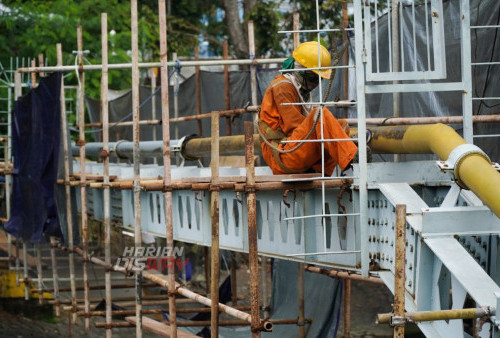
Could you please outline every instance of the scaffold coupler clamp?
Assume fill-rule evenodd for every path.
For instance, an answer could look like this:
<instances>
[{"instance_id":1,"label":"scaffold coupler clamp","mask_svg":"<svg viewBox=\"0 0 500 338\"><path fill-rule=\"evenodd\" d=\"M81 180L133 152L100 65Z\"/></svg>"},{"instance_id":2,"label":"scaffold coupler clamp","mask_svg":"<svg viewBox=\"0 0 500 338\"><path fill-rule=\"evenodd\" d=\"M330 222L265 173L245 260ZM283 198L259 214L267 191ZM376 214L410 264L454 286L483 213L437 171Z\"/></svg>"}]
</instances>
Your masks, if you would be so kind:
<instances>
[{"instance_id":1,"label":"scaffold coupler clamp","mask_svg":"<svg viewBox=\"0 0 500 338\"><path fill-rule=\"evenodd\" d=\"M472 144L462 144L453 149L450 153L446 161L437 161L436 163L438 167L441 171L451 173L454 179L461 188L467 188L465 185L460 179L458 168L465 158L471 155L478 155L482 157L487 161L491 163L489 156L481 149L477 146ZM492 163L492 167L496 170L500 170L500 165L497 163Z\"/></svg>"},{"instance_id":2,"label":"scaffold coupler clamp","mask_svg":"<svg viewBox=\"0 0 500 338\"><path fill-rule=\"evenodd\" d=\"M408 319L404 316L391 316L390 326L394 327L399 326L405 326L408 321Z\"/></svg>"}]
</instances>

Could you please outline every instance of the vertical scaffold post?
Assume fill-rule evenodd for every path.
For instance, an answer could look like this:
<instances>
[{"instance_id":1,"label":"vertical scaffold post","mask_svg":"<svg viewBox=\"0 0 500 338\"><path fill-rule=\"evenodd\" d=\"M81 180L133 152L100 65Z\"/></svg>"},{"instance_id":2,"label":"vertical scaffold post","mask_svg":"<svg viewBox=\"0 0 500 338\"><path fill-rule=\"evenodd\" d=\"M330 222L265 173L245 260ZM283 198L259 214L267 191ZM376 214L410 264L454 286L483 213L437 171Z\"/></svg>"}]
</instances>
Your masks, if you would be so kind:
<instances>
[{"instance_id":1,"label":"vertical scaffold post","mask_svg":"<svg viewBox=\"0 0 500 338\"><path fill-rule=\"evenodd\" d=\"M139 59L138 44L138 15L137 0L131 0L131 38L132 60L132 106L133 128L133 173L135 225L134 229L135 245L135 257L139 255L140 248L142 244L141 221L141 206L140 195L141 191L140 182L140 151L139 104L139 87L140 77L138 63ZM137 271L135 276L136 292L136 337L142 337L142 288L141 283L142 275L141 271Z\"/></svg>"},{"instance_id":2,"label":"vertical scaffold post","mask_svg":"<svg viewBox=\"0 0 500 338\"><path fill-rule=\"evenodd\" d=\"M351 304L351 280L349 279L345 279L343 280L344 284L344 301L343 299L344 307L344 333L343 337L345 338L349 338L350 337L351 311L350 312Z\"/></svg>"},{"instance_id":3,"label":"vertical scaffold post","mask_svg":"<svg viewBox=\"0 0 500 338\"><path fill-rule=\"evenodd\" d=\"M86 156L85 145L85 109L84 104L85 82L85 74L83 70L83 40L82 27L80 24L77 28L77 38L78 75L79 80L78 95L78 101L79 135L78 145L80 146L80 173L81 209L81 221L83 254L83 270L85 312L90 311L89 292L88 265L88 225L87 204L86 181L86 165L85 160ZM85 328L90 331L90 317L85 317Z\"/></svg>"},{"instance_id":4,"label":"vertical scaffold post","mask_svg":"<svg viewBox=\"0 0 500 338\"><path fill-rule=\"evenodd\" d=\"M354 25L356 40L355 38L356 88L356 96L358 120L358 135L366 135L366 107L365 98L366 92L365 81L365 62L363 56L364 47L362 14L363 6L361 0L353 0L354 10ZM367 184L367 174L366 137L358 137L359 161L359 202L360 242L360 247L361 251L360 255L361 271L363 277L368 277L369 273L368 238L368 228L367 205L368 201Z\"/></svg>"},{"instance_id":5,"label":"vertical scaffold post","mask_svg":"<svg viewBox=\"0 0 500 338\"><path fill-rule=\"evenodd\" d=\"M64 171L65 199L66 215L67 239L69 250L68 255L69 263L70 282L72 306L72 322L76 322L77 317L76 310L76 290L75 275L74 252L73 253L74 245L73 220L72 213L71 192L71 188L69 184L70 171L69 162L69 152L67 128L66 108L65 103L64 78L62 76L61 81L60 106L61 122L61 131L63 147ZM59 42L56 46L57 62L57 66L63 66L63 61L62 46ZM54 284L54 288L59 287L56 281ZM55 247L51 250L55 251ZM55 239L53 244L56 244ZM57 304L56 310L59 306Z\"/></svg>"},{"instance_id":6,"label":"vertical scaffold post","mask_svg":"<svg viewBox=\"0 0 500 338\"><path fill-rule=\"evenodd\" d=\"M44 55L40 53L38 56L39 67L44 67ZM45 75L45 73L41 71L40 70L39 75L40 77L44 77Z\"/></svg>"},{"instance_id":7,"label":"vertical scaffold post","mask_svg":"<svg viewBox=\"0 0 500 338\"><path fill-rule=\"evenodd\" d=\"M224 65L224 79L225 101L225 109L228 110L230 109L230 92L229 71L229 67L226 63L226 65ZM226 136L230 136L232 134L231 125L231 117L227 115L226 120ZM228 43L227 39L225 39L222 44L223 50L223 58L224 60L228 60Z\"/></svg>"},{"instance_id":8,"label":"vertical scaffold post","mask_svg":"<svg viewBox=\"0 0 500 338\"><path fill-rule=\"evenodd\" d=\"M36 72L31 72L31 85L33 89L37 87L37 76ZM36 68L36 61L37 60L33 59L31 61L31 66L32 68Z\"/></svg>"},{"instance_id":9,"label":"vertical scaffold post","mask_svg":"<svg viewBox=\"0 0 500 338\"><path fill-rule=\"evenodd\" d=\"M23 240L23 277L25 289L25 300L29 300L29 291L28 272L28 266L27 259L28 259L27 252L27 246L26 241Z\"/></svg>"},{"instance_id":10,"label":"vertical scaffold post","mask_svg":"<svg viewBox=\"0 0 500 338\"><path fill-rule=\"evenodd\" d=\"M403 318L405 313L405 286L406 278L405 274L406 246L406 205L398 204L396 207L396 222L395 267L394 305L393 307L394 317ZM394 327L394 337L404 337L404 323L397 323Z\"/></svg>"},{"instance_id":11,"label":"vertical scaffold post","mask_svg":"<svg viewBox=\"0 0 500 338\"><path fill-rule=\"evenodd\" d=\"M195 68L195 84L196 106L196 114L199 115L201 114L201 80L200 67L198 64ZM201 119L198 119L197 122L198 128L198 132L199 136L202 136L202 123ZM199 48L197 45L195 48L195 60L198 61L199 59Z\"/></svg>"},{"instance_id":12,"label":"vertical scaffold post","mask_svg":"<svg viewBox=\"0 0 500 338\"><path fill-rule=\"evenodd\" d=\"M249 265L250 271L250 294L251 316L251 325L252 337L260 337L260 315L259 292L259 272L258 259L257 236L256 207L255 181L254 160L253 124L254 123L248 121L244 123L245 137L245 148L246 170L246 196L247 206L248 228Z\"/></svg>"},{"instance_id":13,"label":"vertical scaffold post","mask_svg":"<svg viewBox=\"0 0 500 338\"><path fill-rule=\"evenodd\" d=\"M347 32L344 30L347 29L349 24L347 3L345 0L342 4L342 27L344 28L343 35L343 44L344 46L348 43ZM349 69L345 67L342 71L342 86L343 94L342 96L344 100L349 100ZM342 65L345 66L349 65L349 48L346 48L343 56ZM348 112L349 108L345 107L343 110L343 118L348 118Z\"/></svg>"},{"instance_id":14,"label":"vertical scaffold post","mask_svg":"<svg viewBox=\"0 0 500 338\"><path fill-rule=\"evenodd\" d=\"M101 84L101 100L102 134L103 149L102 147L101 157L103 161L103 188L104 230L104 242L105 264L111 265L111 223L110 214L111 204L110 200L109 171L109 137L108 84L108 36L107 13L101 13L101 35L102 61ZM110 326L112 321L112 301L111 278L111 270L105 269L105 295L106 303L105 312L106 310L105 320L107 325L106 330L106 337L110 338L112 335L112 330Z\"/></svg>"},{"instance_id":15,"label":"vertical scaffold post","mask_svg":"<svg viewBox=\"0 0 500 338\"><path fill-rule=\"evenodd\" d=\"M249 58L253 61L250 68L251 74L251 91L252 105L255 106L258 104L257 89L256 65L255 45L254 30L254 24L252 20L248 20L248 30L249 52ZM256 122L258 117L256 111L253 117L253 121Z\"/></svg>"},{"instance_id":16,"label":"vertical scaffold post","mask_svg":"<svg viewBox=\"0 0 500 338\"><path fill-rule=\"evenodd\" d=\"M211 196L211 253L211 337L218 337L219 327L219 278L220 276L219 261L219 199L219 121L220 117L218 111L213 111L211 117Z\"/></svg>"},{"instance_id":17,"label":"vertical scaffold post","mask_svg":"<svg viewBox=\"0 0 500 338\"><path fill-rule=\"evenodd\" d=\"M298 263L298 321L297 325L299 326L299 338L306 338L305 329L305 310L304 287L304 276L305 270L304 263Z\"/></svg>"},{"instance_id":18,"label":"vertical scaffold post","mask_svg":"<svg viewBox=\"0 0 500 338\"><path fill-rule=\"evenodd\" d=\"M156 90L157 72L157 68L151 68L150 70L151 86L151 109L152 117L151 115L152 120L156 120L157 116L156 107ZM153 126L152 133L153 141L157 141L157 125ZM157 158L156 155L153 159L153 163L157 165Z\"/></svg>"},{"instance_id":19,"label":"vertical scaffold post","mask_svg":"<svg viewBox=\"0 0 500 338\"><path fill-rule=\"evenodd\" d=\"M14 75L14 99L17 101L22 95L22 80L21 73L20 73L16 71ZM15 264L16 270L16 286L20 286L20 266L19 239L16 238L15 244L16 256ZM8 216L10 219L10 206L9 204L8 210L9 216ZM8 200L10 203L10 198Z\"/></svg>"},{"instance_id":20,"label":"vertical scaffold post","mask_svg":"<svg viewBox=\"0 0 500 338\"><path fill-rule=\"evenodd\" d=\"M170 142L169 111L168 81L167 52L167 35L166 12L166 7L165 0L159 0L159 15L160 47L161 77L161 105L162 115L163 151L164 173L164 190L165 212L166 234L166 242L169 253L168 262L168 277L169 309L171 333L171 337L177 337L176 306L175 297L176 299L175 276L175 265L173 264L173 249L174 245L173 234L172 205L171 174Z\"/></svg>"},{"instance_id":21,"label":"vertical scaffold post","mask_svg":"<svg viewBox=\"0 0 500 338\"><path fill-rule=\"evenodd\" d=\"M40 243L36 243L36 259L37 275L38 283L37 281L38 289L41 291L37 294L39 295L39 304L43 304L43 294L42 290L43 286L43 276L42 267L41 256L42 258L41 251L41 245Z\"/></svg>"}]
</instances>

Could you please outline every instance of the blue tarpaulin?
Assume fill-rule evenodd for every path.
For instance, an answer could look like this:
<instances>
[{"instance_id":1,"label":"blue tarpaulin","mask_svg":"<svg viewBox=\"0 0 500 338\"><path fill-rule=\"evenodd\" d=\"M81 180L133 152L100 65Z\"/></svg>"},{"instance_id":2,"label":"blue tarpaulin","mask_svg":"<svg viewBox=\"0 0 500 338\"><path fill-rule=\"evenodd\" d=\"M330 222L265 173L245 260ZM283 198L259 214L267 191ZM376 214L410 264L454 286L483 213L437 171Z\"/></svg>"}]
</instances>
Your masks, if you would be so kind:
<instances>
[{"instance_id":1,"label":"blue tarpaulin","mask_svg":"<svg viewBox=\"0 0 500 338\"><path fill-rule=\"evenodd\" d=\"M44 236L53 236L62 237L57 212L55 197L58 164L60 137L60 105L61 73L57 73L40 80L38 87L16 101L12 123L12 147L14 162L11 216L5 227L6 231L14 236L23 240L36 243L45 242Z\"/></svg>"}]
</instances>

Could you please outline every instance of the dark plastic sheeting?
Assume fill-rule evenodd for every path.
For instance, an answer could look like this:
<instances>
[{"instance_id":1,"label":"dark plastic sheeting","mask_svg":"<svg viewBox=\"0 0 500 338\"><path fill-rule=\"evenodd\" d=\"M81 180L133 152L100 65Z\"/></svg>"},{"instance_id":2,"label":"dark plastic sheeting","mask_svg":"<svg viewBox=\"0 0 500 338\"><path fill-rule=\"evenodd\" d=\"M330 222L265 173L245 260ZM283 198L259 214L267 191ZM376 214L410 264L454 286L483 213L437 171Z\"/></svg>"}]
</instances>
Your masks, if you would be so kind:
<instances>
[{"instance_id":1,"label":"dark plastic sheeting","mask_svg":"<svg viewBox=\"0 0 500 338\"><path fill-rule=\"evenodd\" d=\"M12 137L14 164L11 216L5 227L8 233L23 240L36 243L45 242L44 236L62 236L57 215L55 196L60 138L60 106L61 74L57 73L41 79L38 87L16 101L13 114Z\"/></svg>"}]
</instances>

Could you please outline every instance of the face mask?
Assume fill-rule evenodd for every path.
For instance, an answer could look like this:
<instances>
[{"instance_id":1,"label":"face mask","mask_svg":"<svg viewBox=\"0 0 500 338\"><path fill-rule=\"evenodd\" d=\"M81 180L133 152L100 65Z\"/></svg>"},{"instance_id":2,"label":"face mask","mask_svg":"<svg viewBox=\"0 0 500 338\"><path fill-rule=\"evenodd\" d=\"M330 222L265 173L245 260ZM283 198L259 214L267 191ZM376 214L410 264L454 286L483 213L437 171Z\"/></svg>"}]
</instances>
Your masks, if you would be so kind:
<instances>
[{"instance_id":1,"label":"face mask","mask_svg":"<svg viewBox=\"0 0 500 338\"><path fill-rule=\"evenodd\" d=\"M311 71L302 71L298 73L301 75L302 79L302 84L304 89L310 91L317 87L319 83L319 76L315 73Z\"/></svg>"}]
</instances>

